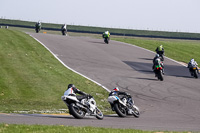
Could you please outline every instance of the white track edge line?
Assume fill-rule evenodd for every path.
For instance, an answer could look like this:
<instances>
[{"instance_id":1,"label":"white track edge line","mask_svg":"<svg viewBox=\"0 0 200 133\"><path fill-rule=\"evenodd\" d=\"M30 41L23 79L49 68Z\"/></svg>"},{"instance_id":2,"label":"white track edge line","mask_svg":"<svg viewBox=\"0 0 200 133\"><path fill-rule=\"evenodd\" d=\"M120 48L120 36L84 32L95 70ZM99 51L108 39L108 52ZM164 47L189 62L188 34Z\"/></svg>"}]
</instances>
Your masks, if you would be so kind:
<instances>
[{"instance_id":1,"label":"white track edge line","mask_svg":"<svg viewBox=\"0 0 200 133\"><path fill-rule=\"evenodd\" d=\"M84 75L73 69L68 66L62 61L48 48L40 41L31 35L29 33L30 36L45 47L55 58L67 68L72 71L87 79L93 82L107 91L110 92L110 90L104 86L92 79Z\"/></svg>"}]
</instances>

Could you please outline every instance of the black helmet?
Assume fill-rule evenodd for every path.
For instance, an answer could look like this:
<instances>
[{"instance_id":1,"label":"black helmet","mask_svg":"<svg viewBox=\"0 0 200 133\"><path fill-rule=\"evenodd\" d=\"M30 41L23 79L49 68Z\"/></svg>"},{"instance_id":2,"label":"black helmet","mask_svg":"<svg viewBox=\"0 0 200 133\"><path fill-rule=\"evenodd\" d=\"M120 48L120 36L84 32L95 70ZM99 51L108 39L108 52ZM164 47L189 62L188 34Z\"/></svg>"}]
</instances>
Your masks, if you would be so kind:
<instances>
[{"instance_id":1,"label":"black helmet","mask_svg":"<svg viewBox=\"0 0 200 133\"><path fill-rule=\"evenodd\" d=\"M69 84L68 87L69 88L73 87L74 89L75 85L71 84Z\"/></svg>"}]
</instances>

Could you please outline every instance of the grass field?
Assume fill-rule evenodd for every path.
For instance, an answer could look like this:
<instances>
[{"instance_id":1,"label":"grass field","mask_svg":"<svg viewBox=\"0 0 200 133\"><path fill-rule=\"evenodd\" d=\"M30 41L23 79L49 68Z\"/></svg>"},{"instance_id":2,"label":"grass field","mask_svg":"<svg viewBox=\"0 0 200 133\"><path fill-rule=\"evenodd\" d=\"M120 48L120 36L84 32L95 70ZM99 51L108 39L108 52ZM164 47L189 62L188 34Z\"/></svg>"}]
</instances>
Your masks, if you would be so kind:
<instances>
[{"instance_id":1,"label":"grass field","mask_svg":"<svg viewBox=\"0 0 200 133\"><path fill-rule=\"evenodd\" d=\"M61 99L61 97L66 89L68 84L72 83L76 85L76 87L94 96L100 108L104 112L109 112L109 105L107 101L108 93L107 91L88 80L71 71L66 68L57 60L41 45L32 38L26 34L19 31L3 29L0 29L0 69L0 112L5 112L28 111L32 110L37 111L45 110L56 111L60 109L66 109L67 107Z\"/></svg>"},{"instance_id":2,"label":"grass field","mask_svg":"<svg viewBox=\"0 0 200 133\"><path fill-rule=\"evenodd\" d=\"M171 32L157 31L143 30L125 29L114 28L98 27L85 26L75 25L68 25L67 29L70 30L86 31L95 32L102 32L102 34L105 30L109 30L111 34L113 33L128 34L140 35L153 36L173 37L180 37L195 38L200 39L200 34L198 33L193 33L175 32ZM20 25L31 26L35 26L35 23L37 22L24 21L18 20L0 19L0 24L7 24ZM42 21L42 27L51 28L56 28L60 29L63 24L59 24L43 23Z\"/></svg>"},{"instance_id":3,"label":"grass field","mask_svg":"<svg viewBox=\"0 0 200 133\"><path fill-rule=\"evenodd\" d=\"M153 131L146 131L130 129L117 129L109 128L91 127L76 127L70 126L56 125L52 126L42 125L25 125L7 124L0 124L0 132L5 133L39 133L43 132L48 133L84 133L192 133L190 132L179 132L167 131L163 132Z\"/></svg>"},{"instance_id":4,"label":"grass field","mask_svg":"<svg viewBox=\"0 0 200 133\"><path fill-rule=\"evenodd\" d=\"M123 42L139 46L150 50L155 52L156 47L162 44L165 50L165 56L181 62L187 63L189 62L191 58L193 58L198 62L200 62L200 41L190 40L184 40L166 39L161 39L143 38L124 37L112 37L112 40L120 41Z\"/></svg>"}]
</instances>

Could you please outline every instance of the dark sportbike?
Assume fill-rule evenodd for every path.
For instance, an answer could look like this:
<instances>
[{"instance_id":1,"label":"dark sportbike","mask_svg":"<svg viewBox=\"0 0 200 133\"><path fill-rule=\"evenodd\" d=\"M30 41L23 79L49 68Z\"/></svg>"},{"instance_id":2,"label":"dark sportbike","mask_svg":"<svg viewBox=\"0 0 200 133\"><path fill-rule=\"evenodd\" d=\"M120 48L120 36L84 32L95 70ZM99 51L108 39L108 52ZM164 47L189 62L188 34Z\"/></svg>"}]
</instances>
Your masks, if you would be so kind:
<instances>
[{"instance_id":1,"label":"dark sportbike","mask_svg":"<svg viewBox=\"0 0 200 133\"><path fill-rule=\"evenodd\" d=\"M118 115L118 116L122 117L126 117L128 115L134 115L137 119L140 115L140 112L138 107L136 106L132 100L131 96L123 96L121 99L119 96L113 95L108 97L108 102L110 103L112 110L116 112Z\"/></svg>"},{"instance_id":2,"label":"dark sportbike","mask_svg":"<svg viewBox=\"0 0 200 133\"><path fill-rule=\"evenodd\" d=\"M196 78L198 78L199 71L197 66L194 66L190 68L189 67L191 75Z\"/></svg>"},{"instance_id":3,"label":"dark sportbike","mask_svg":"<svg viewBox=\"0 0 200 133\"><path fill-rule=\"evenodd\" d=\"M39 23L36 23L35 28L36 33L40 33L39 32L41 29L41 23L37 22Z\"/></svg>"},{"instance_id":4,"label":"dark sportbike","mask_svg":"<svg viewBox=\"0 0 200 133\"><path fill-rule=\"evenodd\" d=\"M163 76L164 72L163 74L163 68L161 64L157 65L156 65L154 70L155 74L158 79L158 80L163 81L164 80Z\"/></svg>"},{"instance_id":5,"label":"dark sportbike","mask_svg":"<svg viewBox=\"0 0 200 133\"><path fill-rule=\"evenodd\" d=\"M98 109L97 105L96 107L96 102L92 96L90 95L89 94L87 98L81 100L81 101L78 100L75 95L67 96L65 95L60 98L65 102L68 107L69 111L69 113L75 117L75 118L80 119L84 118L86 114L93 116L96 116L96 118L102 120L104 116L103 115L103 114L100 109Z\"/></svg>"},{"instance_id":6,"label":"dark sportbike","mask_svg":"<svg viewBox=\"0 0 200 133\"><path fill-rule=\"evenodd\" d=\"M109 44L109 39L110 38L106 37L105 36L104 41L106 44Z\"/></svg>"}]
</instances>

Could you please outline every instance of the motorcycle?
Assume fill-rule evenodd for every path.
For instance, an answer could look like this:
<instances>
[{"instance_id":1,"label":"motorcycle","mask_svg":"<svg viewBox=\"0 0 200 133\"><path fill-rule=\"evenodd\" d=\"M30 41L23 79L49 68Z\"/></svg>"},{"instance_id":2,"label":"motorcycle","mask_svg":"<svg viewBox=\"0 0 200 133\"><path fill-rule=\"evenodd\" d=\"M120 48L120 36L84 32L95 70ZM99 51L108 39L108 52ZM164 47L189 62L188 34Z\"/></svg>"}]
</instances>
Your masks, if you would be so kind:
<instances>
[{"instance_id":1,"label":"motorcycle","mask_svg":"<svg viewBox=\"0 0 200 133\"><path fill-rule=\"evenodd\" d=\"M193 67L189 68L191 75L192 76L196 78L198 78L199 70L197 66L191 66Z\"/></svg>"},{"instance_id":2,"label":"motorcycle","mask_svg":"<svg viewBox=\"0 0 200 133\"><path fill-rule=\"evenodd\" d=\"M106 44L109 44L109 39L110 38L106 37L105 36L104 41Z\"/></svg>"},{"instance_id":3,"label":"motorcycle","mask_svg":"<svg viewBox=\"0 0 200 133\"><path fill-rule=\"evenodd\" d=\"M140 114L139 108L136 106L132 100L131 96L125 96L121 98L119 96L113 95L114 96L110 96L108 97L108 101L110 104L113 112L114 110L118 115L120 117L126 117L128 115L133 115L137 118L139 118Z\"/></svg>"},{"instance_id":4,"label":"motorcycle","mask_svg":"<svg viewBox=\"0 0 200 133\"><path fill-rule=\"evenodd\" d=\"M66 35L67 29L67 27L66 29L67 25L63 25L61 28L62 35Z\"/></svg>"},{"instance_id":5,"label":"motorcycle","mask_svg":"<svg viewBox=\"0 0 200 133\"><path fill-rule=\"evenodd\" d=\"M65 37L66 33L66 29L62 29L61 31L63 36L64 35Z\"/></svg>"},{"instance_id":6,"label":"motorcycle","mask_svg":"<svg viewBox=\"0 0 200 133\"><path fill-rule=\"evenodd\" d=\"M88 97L83 99L80 101L77 99L75 95L67 96L65 95L60 98L65 102L65 104L68 106L69 112L72 116L78 119L82 119L87 114L92 116L96 116L96 118L102 120L104 116L103 115L103 114L100 109L98 109L97 105L96 107L96 102L93 97L89 95Z\"/></svg>"},{"instance_id":7,"label":"motorcycle","mask_svg":"<svg viewBox=\"0 0 200 133\"><path fill-rule=\"evenodd\" d=\"M37 32L38 34L41 29L41 24L39 23L37 23L35 27L36 34Z\"/></svg>"},{"instance_id":8,"label":"motorcycle","mask_svg":"<svg viewBox=\"0 0 200 133\"><path fill-rule=\"evenodd\" d=\"M162 68L161 64L157 65L156 65L154 70L155 74L158 79L158 80L163 81L164 80L163 75L164 74L163 71L163 66Z\"/></svg>"}]
</instances>

